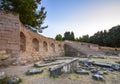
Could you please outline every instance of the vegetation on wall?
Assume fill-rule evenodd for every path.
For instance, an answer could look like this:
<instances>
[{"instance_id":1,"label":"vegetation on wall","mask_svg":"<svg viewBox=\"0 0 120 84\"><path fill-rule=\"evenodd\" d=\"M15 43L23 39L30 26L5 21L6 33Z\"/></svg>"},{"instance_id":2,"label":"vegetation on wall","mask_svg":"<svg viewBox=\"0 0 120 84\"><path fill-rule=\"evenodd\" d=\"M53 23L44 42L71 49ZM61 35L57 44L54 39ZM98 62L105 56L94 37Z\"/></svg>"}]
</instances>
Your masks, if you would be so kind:
<instances>
[{"instance_id":1,"label":"vegetation on wall","mask_svg":"<svg viewBox=\"0 0 120 84\"><path fill-rule=\"evenodd\" d=\"M45 7L40 7L41 1L42 0L0 0L0 9L4 10L9 11L15 12L19 14L20 20L23 24L29 28L36 30L39 32L42 32L42 29L44 29L48 27L49 26L42 26L42 25L44 22L44 20L46 17L47 12L45 11Z\"/></svg>"}]
</instances>

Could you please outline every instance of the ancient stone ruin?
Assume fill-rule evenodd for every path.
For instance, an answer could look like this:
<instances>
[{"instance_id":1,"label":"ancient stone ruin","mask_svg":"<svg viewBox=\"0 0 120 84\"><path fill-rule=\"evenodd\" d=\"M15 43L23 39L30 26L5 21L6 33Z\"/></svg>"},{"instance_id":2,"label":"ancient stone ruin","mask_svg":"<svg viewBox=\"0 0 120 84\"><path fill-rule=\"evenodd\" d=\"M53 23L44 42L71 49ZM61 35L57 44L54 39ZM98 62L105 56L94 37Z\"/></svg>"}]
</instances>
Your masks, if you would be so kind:
<instances>
[{"instance_id":1,"label":"ancient stone ruin","mask_svg":"<svg viewBox=\"0 0 120 84\"><path fill-rule=\"evenodd\" d=\"M54 40L50 38L45 37L29 29L22 25L22 24L19 19L19 15L18 14L14 14L9 12L7 12L0 10L0 63L3 64L9 64L15 61L20 62L31 62L43 59L43 58L53 56L60 56L64 55L64 47L63 49L64 42Z\"/></svg>"},{"instance_id":2,"label":"ancient stone ruin","mask_svg":"<svg viewBox=\"0 0 120 84\"><path fill-rule=\"evenodd\" d=\"M21 23L19 19L19 15L14 13L8 12L1 10L0 11L0 65L4 65L5 66L11 64L22 64L34 62L38 61L43 60L46 58L56 57L61 56L83 57L87 57L94 54L98 53L99 49L99 46L94 44L86 43L75 42L69 41L57 41L53 39L45 37L39 34L33 30L30 29L26 27Z\"/></svg>"}]
</instances>

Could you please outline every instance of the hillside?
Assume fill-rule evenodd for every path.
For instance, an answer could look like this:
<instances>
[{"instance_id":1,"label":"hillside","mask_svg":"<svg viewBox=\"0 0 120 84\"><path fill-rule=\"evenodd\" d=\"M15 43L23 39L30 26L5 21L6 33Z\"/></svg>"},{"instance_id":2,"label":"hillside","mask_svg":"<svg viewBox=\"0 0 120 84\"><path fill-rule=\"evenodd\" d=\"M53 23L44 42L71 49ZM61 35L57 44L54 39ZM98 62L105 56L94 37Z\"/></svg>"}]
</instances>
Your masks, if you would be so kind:
<instances>
[{"instance_id":1,"label":"hillside","mask_svg":"<svg viewBox=\"0 0 120 84\"><path fill-rule=\"evenodd\" d=\"M114 54L118 54L120 52L118 51L106 49L100 48L99 50L99 46L94 45L96 44L86 43L77 42L69 41L65 41L65 54L71 56L79 56L83 57L84 55L84 57L93 56L102 56L106 54L112 54L110 55Z\"/></svg>"}]
</instances>

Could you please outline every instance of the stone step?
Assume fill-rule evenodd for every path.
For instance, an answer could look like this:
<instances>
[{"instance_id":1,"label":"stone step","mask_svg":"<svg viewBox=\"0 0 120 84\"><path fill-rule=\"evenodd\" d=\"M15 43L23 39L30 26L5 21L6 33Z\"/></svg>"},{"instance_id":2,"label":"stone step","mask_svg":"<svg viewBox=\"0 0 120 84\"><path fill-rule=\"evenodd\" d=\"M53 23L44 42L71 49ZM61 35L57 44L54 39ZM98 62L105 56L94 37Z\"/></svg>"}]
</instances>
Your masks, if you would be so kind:
<instances>
[{"instance_id":1,"label":"stone step","mask_svg":"<svg viewBox=\"0 0 120 84\"><path fill-rule=\"evenodd\" d=\"M6 50L0 50L0 54L5 54L6 52Z\"/></svg>"}]
</instances>

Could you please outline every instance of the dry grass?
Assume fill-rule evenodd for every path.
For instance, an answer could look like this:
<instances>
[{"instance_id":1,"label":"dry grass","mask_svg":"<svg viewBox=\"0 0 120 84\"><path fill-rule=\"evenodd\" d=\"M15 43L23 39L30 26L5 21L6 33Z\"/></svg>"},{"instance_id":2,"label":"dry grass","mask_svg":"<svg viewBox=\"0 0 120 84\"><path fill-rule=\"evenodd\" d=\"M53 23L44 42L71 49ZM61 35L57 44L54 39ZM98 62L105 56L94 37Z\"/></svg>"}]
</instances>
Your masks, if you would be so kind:
<instances>
[{"instance_id":1,"label":"dry grass","mask_svg":"<svg viewBox=\"0 0 120 84\"><path fill-rule=\"evenodd\" d=\"M91 59L92 61L103 62L111 63L115 63L120 61L120 57L116 57L110 56L109 57L105 57L104 59L97 58L93 58Z\"/></svg>"},{"instance_id":2,"label":"dry grass","mask_svg":"<svg viewBox=\"0 0 120 84\"><path fill-rule=\"evenodd\" d=\"M110 47L100 46L100 49L105 50L115 50L116 49L120 51L120 48L116 48Z\"/></svg>"}]
</instances>

